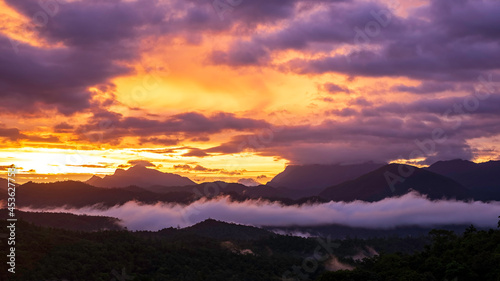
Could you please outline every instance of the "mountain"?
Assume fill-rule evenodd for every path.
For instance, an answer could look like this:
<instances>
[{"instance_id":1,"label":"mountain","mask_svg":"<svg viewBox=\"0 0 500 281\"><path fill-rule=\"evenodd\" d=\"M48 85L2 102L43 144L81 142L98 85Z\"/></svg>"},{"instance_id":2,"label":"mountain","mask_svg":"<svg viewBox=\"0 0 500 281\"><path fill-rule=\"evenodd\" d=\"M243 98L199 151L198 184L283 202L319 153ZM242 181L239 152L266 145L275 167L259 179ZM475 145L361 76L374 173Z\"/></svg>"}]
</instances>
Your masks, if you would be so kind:
<instances>
[{"instance_id":1,"label":"mountain","mask_svg":"<svg viewBox=\"0 0 500 281\"><path fill-rule=\"evenodd\" d=\"M30 182L17 186L16 191L16 206L39 208L68 206L77 208L99 204L105 207L109 207L117 205L122 205L130 201L134 201L145 204L154 204L158 202L163 202L183 204L189 204L203 197L208 198L220 196L230 196L232 200L241 202L253 198L264 198L274 201L278 201L287 205L299 204L301 202L280 197L280 191L268 186L247 187L237 183L211 182L194 185L175 187L154 186L150 188L160 190L163 192L156 192L135 186L131 186L120 188L108 188L96 187L80 181L59 181L61 182L43 183L38 183ZM8 196L7 192L0 192L0 200L6 201Z\"/></svg>"},{"instance_id":2,"label":"mountain","mask_svg":"<svg viewBox=\"0 0 500 281\"><path fill-rule=\"evenodd\" d=\"M16 218L39 226L77 231L88 231L111 230L123 230L123 228L120 224L120 220L112 217L100 216L78 215L67 213L37 212L28 212L17 210L15 212ZM7 213L7 209L0 209L1 218L5 219L8 218Z\"/></svg>"},{"instance_id":3,"label":"mountain","mask_svg":"<svg viewBox=\"0 0 500 281\"><path fill-rule=\"evenodd\" d=\"M286 193L279 189L266 185L252 186L248 186L238 183L228 183L221 181L216 181L214 182L207 182L194 185L184 186L173 186L169 187L161 186L152 186L143 188L143 189L154 192L159 193L184 192L191 192L199 196L212 197L219 195L236 195L243 196L246 198L286 198Z\"/></svg>"},{"instance_id":4,"label":"mountain","mask_svg":"<svg viewBox=\"0 0 500 281\"><path fill-rule=\"evenodd\" d=\"M7 190L8 188L8 183L9 183L7 179L1 178L0 179L0 190ZM13 182L10 183L14 183L15 186L17 186L19 185Z\"/></svg>"},{"instance_id":5,"label":"mountain","mask_svg":"<svg viewBox=\"0 0 500 281\"><path fill-rule=\"evenodd\" d=\"M96 176L91 177L86 183L98 187L105 187L107 188L132 186L133 185L141 187L148 187L156 185L163 186L180 186L193 185L196 183L186 177L183 177L179 175L170 173L164 173L154 169L148 169L147 167L140 165L135 165L127 170L117 169L113 175L108 175L103 178Z\"/></svg>"},{"instance_id":6,"label":"mountain","mask_svg":"<svg viewBox=\"0 0 500 281\"><path fill-rule=\"evenodd\" d=\"M468 191L464 186L449 178L423 169L407 165L399 164L389 164L355 179L336 185L327 188L320 193L320 196L330 200L339 201L349 201L360 200L373 202L381 200L385 198L402 195L408 193L411 189L426 195L431 199L452 198L461 199L465 199L469 197ZM405 172L410 169L414 169L413 173L405 178L400 175L400 171ZM395 181L394 192L392 190L387 179L389 177L390 181Z\"/></svg>"},{"instance_id":7,"label":"mountain","mask_svg":"<svg viewBox=\"0 0 500 281\"><path fill-rule=\"evenodd\" d=\"M460 183L470 190L473 194L475 199L482 200L500 200L500 161L492 161L481 163L475 163L467 160L455 159L456 160L444 161L439 161L428 167L426 170L446 176Z\"/></svg>"},{"instance_id":8,"label":"mountain","mask_svg":"<svg viewBox=\"0 0 500 281\"><path fill-rule=\"evenodd\" d=\"M270 181L266 184L274 187L291 189L291 192L297 193L297 197L301 197L317 195L321 190L327 187L339 184L346 181L354 179L366 173L370 172L383 166L384 164L369 162L368 163L348 165L342 165L338 164L326 165L317 164L309 165L291 165L286 167L284 171L277 175ZM293 190L301 192L294 192Z\"/></svg>"},{"instance_id":9,"label":"mountain","mask_svg":"<svg viewBox=\"0 0 500 281\"><path fill-rule=\"evenodd\" d=\"M97 204L101 204L106 207L121 205L130 201L135 201L146 204L154 204L158 202L172 202L186 204L195 200L195 194L188 192L174 192L166 194L160 194L151 192L138 187L114 188L103 188L95 187L85 183L77 181L60 181L62 182L44 183L37 183L29 182L19 186L16 189L16 206L37 208L71 206L78 208ZM8 194L3 192L0 195L0 200L6 200Z\"/></svg>"},{"instance_id":10,"label":"mountain","mask_svg":"<svg viewBox=\"0 0 500 281\"><path fill-rule=\"evenodd\" d=\"M256 227L224 222L211 219L206 220L189 227L182 229L183 232L187 234L191 234L203 237L218 239L225 239L248 240L258 239L275 235L272 232Z\"/></svg>"},{"instance_id":11,"label":"mountain","mask_svg":"<svg viewBox=\"0 0 500 281\"><path fill-rule=\"evenodd\" d=\"M421 237L426 235L433 229L441 229L451 231L461 235L469 225L452 224L428 225L407 225L397 226L390 228L377 228L359 227L337 224L323 224L325 225L301 226L296 225L290 226L263 226L264 229L280 234L318 237L329 237L332 239L345 239L350 237L354 237L364 239L368 239L378 237L412 237ZM487 230L490 228L484 227L477 227L481 230Z\"/></svg>"}]
</instances>

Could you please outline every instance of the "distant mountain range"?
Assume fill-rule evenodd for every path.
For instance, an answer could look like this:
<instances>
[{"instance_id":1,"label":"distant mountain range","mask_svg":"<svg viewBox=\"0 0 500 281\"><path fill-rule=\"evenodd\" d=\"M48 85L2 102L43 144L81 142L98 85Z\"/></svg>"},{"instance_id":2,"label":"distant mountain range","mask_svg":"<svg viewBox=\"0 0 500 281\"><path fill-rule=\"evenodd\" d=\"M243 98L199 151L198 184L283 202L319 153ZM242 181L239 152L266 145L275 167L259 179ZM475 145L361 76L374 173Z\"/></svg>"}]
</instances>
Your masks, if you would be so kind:
<instances>
[{"instance_id":1,"label":"distant mountain range","mask_svg":"<svg viewBox=\"0 0 500 281\"><path fill-rule=\"evenodd\" d=\"M109 207L117 205L122 205L130 201L134 201L145 204L154 204L160 202L186 204L193 202L203 197L208 198L224 195L231 196L232 200L239 201L243 201L248 199L267 198L274 201L278 201L288 205L298 204L302 202L284 198L273 195L277 194L281 194L278 190L267 186L261 186L249 187L236 183L217 182L177 187L152 187L161 190L161 192L155 192L136 186L131 186L120 188L108 188L96 187L83 182L75 181L60 181L62 182L44 183L39 183L29 182L19 186L16 189L16 206L21 207L43 208L56 207L73 207L80 208L86 206L98 205L104 207ZM0 192L0 200L7 201L7 192Z\"/></svg>"},{"instance_id":2,"label":"distant mountain range","mask_svg":"<svg viewBox=\"0 0 500 281\"><path fill-rule=\"evenodd\" d=\"M439 161L427 168L419 168L407 165L397 164L384 165L371 163L344 166L340 165L309 165L288 167L266 185L253 186L249 187L238 183L212 182L197 184L187 178L174 174L166 173L140 166L135 166L127 170L118 169L114 174L103 178L93 177L84 183L76 181L45 183L28 182L16 188L16 206L31 206L36 208L69 206L80 207L101 204L105 207L120 205L133 200L141 203L150 204L158 202L173 202L183 204L188 204L202 197L208 198L223 195L228 196L237 201L261 198L290 205L319 202L360 200L373 202L389 197L400 196L414 190L432 199L446 199L494 201L500 201L500 161L492 161L484 163L477 163L463 160ZM0 200L7 200L7 194L3 191L0 195ZM408 170L414 171L405 175ZM391 180L394 184L391 188Z\"/></svg>"},{"instance_id":3,"label":"distant mountain range","mask_svg":"<svg viewBox=\"0 0 500 281\"><path fill-rule=\"evenodd\" d=\"M172 202L186 204L195 200L196 198L194 194L190 192L155 193L135 186L123 188L105 188L95 187L85 183L77 181L62 181L64 182L42 183L29 182L16 187L16 206L21 207L31 207L35 208L58 207L69 206L78 208L98 204L107 207L124 204L130 201L135 201L146 204L153 204L159 202ZM7 200L7 193L3 191L0 195L0 200Z\"/></svg>"},{"instance_id":4,"label":"distant mountain range","mask_svg":"<svg viewBox=\"0 0 500 281\"><path fill-rule=\"evenodd\" d=\"M8 187L9 181L7 179L1 178L0 179L0 190L7 190L9 186ZM12 183L16 186L19 184L12 182L10 183ZM12 188L12 185L11 186Z\"/></svg>"},{"instance_id":5,"label":"distant mountain range","mask_svg":"<svg viewBox=\"0 0 500 281\"><path fill-rule=\"evenodd\" d=\"M76 231L88 231L111 230L123 230L124 228L120 223L119 219L112 217L100 216L78 215L67 213L37 212L28 212L17 210L15 212L16 218L33 224L39 226L54 228L58 228ZM0 216L3 220L9 218L7 209L0 209Z\"/></svg>"},{"instance_id":6,"label":"distant mountain range","mask_svg":"<svg viewBox=\"0 0 500 281\"><path fill-rule=\"evenodd\" d=\"M316 195L325 188L342 183L343 182L354 179L366 173L370 172L383 166L384 164L369 162L368 163L348 165L338 165L340 164L324 165L317 164L311 165L291 165L286 167L285 170L273 178L267 185L279 188L291 189L292 192L305 196L311 196Z\"/></svg>"},{"instance_id":7,"label":"distant mountain range","mask_svg":"<svg viewBox=\"0 0 500 281\"><path fill-rule=\"evenodd\" d=\"M455 159L457 160L445 161L440 161L435 163L426 169L432 172L437 173L450 178L458 182L470 190L474 198L481 200L500 200L500 161L492 161L481 163L476 163L465 160Z\"/></svg>"},{"instance_id":8,"label":"distant mountain range","mask_svg":"<svg viewBox=\"0 0 500 281\"><path fill-rule=\"evenodd\" d=\"M187 177L183 177L179 175L170 173L166 173L153 169L149 169L141 165L136 165L126 170L122 169L117 169L113 175L108 175L103 178L96 176L94 176L85 182L89 184L98 187L114 188L132 186L138 186L146 188L152 186L183 186L196 184Z\"/></svg>"},{"instance_id":9,"label":"distant mountain range","mask_svg":"<svg viewBox=\"0 0 500 281\"><path fill-rule=\"evenodd\" d=\"M427 196L431 199L465 199L469 198L469 192L463 185L447 177L422 169L407 165L397 164L390 164L368 173L353 180L347 181L340 184L329 187L320 192L319 196L334 201L347 201L360 200L373 202L381 200L388 197L404 195L412 190L416 191ZM406 176L405 171L413 171L408 176ZM391 183L395 184L391 188Z\"/></svg>"}]
</instances>

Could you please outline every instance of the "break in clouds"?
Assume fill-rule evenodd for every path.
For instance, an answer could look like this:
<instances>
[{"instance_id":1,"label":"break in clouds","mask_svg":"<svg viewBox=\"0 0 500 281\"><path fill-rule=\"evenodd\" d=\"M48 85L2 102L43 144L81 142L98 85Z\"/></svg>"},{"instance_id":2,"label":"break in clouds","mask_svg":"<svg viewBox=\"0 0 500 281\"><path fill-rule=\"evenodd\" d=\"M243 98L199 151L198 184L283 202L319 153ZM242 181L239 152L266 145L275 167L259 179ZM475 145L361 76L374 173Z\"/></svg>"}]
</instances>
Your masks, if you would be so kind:
<instances>
[{"instance_id":1,"label":"break in clouds","mask_svg":"<svg viewBox=\"0 0 500 281\"><path fill-rule=\"evenodd\" d=\"M42 210L50 212L67 212L75 214L100 215L120 218L124 226L131 230L158 230L169 227L187 227L209 218L242 224L257 226L287 226L291 225L308 226L326 224L340 224L354 227L385 228L408 225L416 225L427 226L447 224L473 224L480 227L495 227L500 213L500 202L488 202L432 201L415 193L410 193L398 198L388 198L381 201L371 203L359 201L349 202L330 202L321 204L285 206L279 203L262 200L249 200L242 202L235 202L226 197L221 197L214 199L201 199L188 205L158 203L154 205L145 205L132 201L120 206L115 206L108 209L103 209L98 206L87 207L79 209L69 208L55 208ZM39 209L23 208L24 211L43 211Z\"/></svg>"}]
</instances>

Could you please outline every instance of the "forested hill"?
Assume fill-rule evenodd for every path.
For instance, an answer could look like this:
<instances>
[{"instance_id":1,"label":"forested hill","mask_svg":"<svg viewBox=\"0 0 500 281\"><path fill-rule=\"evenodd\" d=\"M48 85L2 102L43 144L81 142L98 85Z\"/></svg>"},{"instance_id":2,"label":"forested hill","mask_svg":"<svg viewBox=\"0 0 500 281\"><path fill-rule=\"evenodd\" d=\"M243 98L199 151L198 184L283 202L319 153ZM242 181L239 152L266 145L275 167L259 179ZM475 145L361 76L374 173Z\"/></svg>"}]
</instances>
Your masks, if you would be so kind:
<instances>
[{"instance_id":1,"label":"forested hill","mask_svg":"<svg viewBox=\"0 0 500 281\"><path fill-rule=\"evenodd\" d=\"M172 229L168 230L179 235L157 235L153 237L147 232L112 231L80 232L41 227L19 220L16 224L16 274L0 271L0 280L83 280L106 281L119 277L126 280L212 280L253 281L284 280L283 275L293 279L300 276L322 281L339 280L455 280L498 280L500 276L500 230L478 231L471 226L462 235L458 236L449 231L432 230L429 237L409 238L392 238L332 240L328 238L306 238L278 235L255 237L251 240L210 238L192 231L190 235L184 235L183 230ZM221 222L207 221L209 225L227 230L234 227L244 231L249 229ZM6 247L1 247L0 256L7 256ZM304 267L304 261L308 261L313 267ZM318 250L323 258L318 260ZM5 229L5 222L0 226Z\"/></svg>"},{"instance_id":2,"label":"forested hill","mask_svg":"<svg viewBox=\"0 0 500 281\"><path fill-rule=\"evenodd\" d=\"M123 229L119 219L111 217L101 216L78 215L67 213L30 212L24 212L16 209L15 213L16 219L21 219L39 226L58 228L70 230L81 231L115 230L119 230ZM7 209L0 209L0 215L1 219L7 219Z\"/></svg>"}]
</instances>

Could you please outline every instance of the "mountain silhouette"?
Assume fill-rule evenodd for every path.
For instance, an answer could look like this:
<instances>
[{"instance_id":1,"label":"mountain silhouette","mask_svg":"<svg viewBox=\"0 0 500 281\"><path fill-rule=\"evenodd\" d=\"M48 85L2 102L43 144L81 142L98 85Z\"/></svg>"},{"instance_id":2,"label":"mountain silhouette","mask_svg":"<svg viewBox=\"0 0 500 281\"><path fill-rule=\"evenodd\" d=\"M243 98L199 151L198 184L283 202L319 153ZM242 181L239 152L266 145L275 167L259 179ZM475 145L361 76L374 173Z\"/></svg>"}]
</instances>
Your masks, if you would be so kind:
<instances>
[{"instance_id":1,"label":"mountain silhouette","mask_svg":"<svg viewBox=\"0 0 500 281\"><path fill-rule=\"evenodd\" d=\"M77 215L69 213L51 212L29 212L18 210L15 211L16 218L33 224L39 226L78 231L88 231L111 230L123 230L124 228L120 223L119 219L113 217L101 216ZM8 218L8 209L0 209L0 213L3 220Z\"/></svg>"},{"instance_id":2,"label":"mountain silhouette","mask_svg":"<svg viewBox=\"0 0 500 281\"><path fill-rule=\"evenodd\" d=\"M336 185L327 188L320 193L320 196L330 200L339 201L349 201L360 200L373 202L381 200L385 198L402 195L414 190L421 194L426 195L431 199L453 198L460 199L465 199L469 197L468 190L461 184L447 177L423 169L408 165L398 164L390 164L352 180ZM414 170L410 175L409 171L405 176L406 171ZM389 184L394 182L393 189Z\"/></svg>"},{"instance_id":3,"label":"mountain silhouette","mask_svg":"<svg viewBox=\"0 0 500 281\"><path fill-rule=\"evenodd\" d=\"M9 184L8 186L9 182L8 179L2 178L0 178L0 190L7 190L9 186ZM18 184L14 182L10 182L13 183L16 187Z\"/></svg>"},{"instance_id":4,"label":"mountain silhouette","mask_svg":"<svg viewBox=\"0 0 500 281\"><path fill-rule=\"evenodd\" d=\"M225 222L212 219L207 219L194 225L183 229L182 231L186 233L194 234L199 236L218 239L228 239L249 240L272 236L275 234L267 230L251 226L247 226L238 224Z\"/></svg>"},{"instance_id":5,"label":"mountain silhouette","mask_svg":"<svg viewBox=\"0 0 500 281\"><path fill-rule=\"evenodd\" d=\"M135 186L146 188L152 186L180 186L193 185L196 183L186 177L171 173L164 173L154 169L150 169L142 165L135 165L127 170L121 169L117 169L113 175L107 175L101 178L95 175L85 182L89 184L98 187L104 187L109 188Z\"/></svg>"},{"instance_id":6,"label":"mountain silhouette","mask_svg":"<svg viewBox=\"0 0 500 281\"><path fill-rule=\"evenodd\" d=\"M290 189L290 193L296 193L298 197L312 196L316 195L322 190L327 187L339 184L346 181L354 179L364 174L382 167L384 164L369 162L368 163L347 165L334 164L328 165L317 164L305 165L291 165L286 167L285 170L277 175L270 181L266 184L274 187Z\"/></svg>"},{"instance_id":7,"label":"mountain silhouette","mask_svg":"<svg viewBox=\"0 0 500 281\"><path fill-rule=\"evenodd\" d=\"M428 167L426 170L446 176L458 182L470 190L474 196L475 199L482 200L500 200L500 161L490 161L482 163L475 163L467 160L455 159L456 160L443 161L439 161Z\"/></svg>"},{"instance_id":8,"label":"mountain silhouette","mask_svg":"<svg viewBox=\"0 0 500 281\"><path fill-rule=\"evenodd\" d=\"M130 201L135 201L146 204L154 204L158 202L173 202L186 204L195 200L195 194L188 192L176 192L161 194L151 192L135 186L122 188L105 188L95 187L79 181L61 181L50 183L40 183L28 182L16 188L16 206L39 208L69 206L78 208L98 204L107 207L124 204ZM0 200L6 200L7 193L0 193Z\"/></svg>"}]
</instances>

